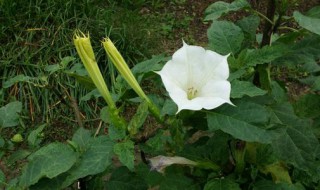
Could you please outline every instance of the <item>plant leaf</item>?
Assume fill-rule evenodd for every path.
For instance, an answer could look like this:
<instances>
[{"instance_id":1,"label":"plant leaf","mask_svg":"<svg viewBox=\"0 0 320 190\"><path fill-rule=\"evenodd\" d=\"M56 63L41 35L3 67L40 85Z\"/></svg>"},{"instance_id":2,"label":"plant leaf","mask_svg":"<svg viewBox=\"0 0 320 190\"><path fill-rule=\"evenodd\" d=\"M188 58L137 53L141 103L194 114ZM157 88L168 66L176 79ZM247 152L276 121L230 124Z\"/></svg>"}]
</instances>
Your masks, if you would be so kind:
<instances>
[{"instance_id":1,"label":"plant leaf","mask_svg":"<svg viewBox=\"0 0 320 190\"><path fill-rule=\"evenodd\" d=\"M130 134L132 136L138 133L139 128L141 128L145 121L149 113L148 108L149 107L147 102L145 101L143 101L139 106L135 114L130 121L128 125L128 130Z\"/></svg>"},{"instance_id":2,"label":"plant leaf","mask_svg":"<svg viewBox=\"0 0 320 190\"><path fill-rule=\"evenodd\" d=\"M311 122L309 120L301 119L295 115L292 106L288 103L282 103L279 105L272 106L272 110L282 125L286 125L286 131L277 139L272 142L273 148L280 158L294 165L298 168L311 171L314 170L313 165L319 153L320 144L318 140L309 126L311 126Z\"/></svg>"},{"instance_id":3,"label":"plant leaf","mask_svg":"<svg viewBox=\"0 0 320 190\"><path fill-rule=\"evenodd\" d=\"M294 103L294 109L296 114L301 117L310 118L315 118L320 116L320 96L315 94L307 94L299 98L299 100Z\"/></svg>"},{"instance_id":4,"label":"plant leaf","mask_svg":"<svg viewBox=\"0 0 320 190\"><path fill-rule=\"evenodd\" d=\"M271 130L265 129L260 126L266 125L270 117L270 115L266 109L262 106L254 103L248 102L242 102L238 103L234 102L237 107L223 106L216 111L218 112L209 113L207 114L208 128L213 131L220 130L231 135L235 138L250 142L271 143L275 139L279 137L283 132L281 129Z\"/></svg>"},{"instance_id":5,"label":"plant leaf","mask_svg":"<svg viewBox=\"0 0 320 190\"><path fill-rule=\"evenodd\" d=\"M271 181L265 180L260 180L253 184L253 190L305 190L305 189L301 184L297 184L281 183L275 183Z\"/></svg>"},{"instance_id":6,"label":"plant leaf","mask_svg":"<svg viewBox=\"0 0 320 190\"><path fill-rule=\"evenodd\" d=\"M250 15L252 16L245 17L235 23L241 28L245 35L246 40L245 42L249 47L251 44L251 43L256 41L256 31L258 27L260 22L260 18L256 15Z\"/></svg>"},{"instance_id":7,"label":"plant leaf","mask_svg":"<svg viewBox=\"0 0 320 190\"><path fill-rule=\"evenodd\" d=\"M90 146L90 141L92 140L91 133L89 130L85 129L80 127L74 134L72 138L72 141L75 142L78 146L80 150L80 152L83 152L87 150Z\"/></svg>"},{"instance_id":8,"label":"plant leaf","mask_svg":"<svg viewBox=\"0 0 320 190\"><path fill-rule=\"evenodd\" d=\"M236 190L241 190L241 189L238 184L231 180L227 179L213 179L205 184L204 189L205 190Z\"/></svg>"},{"instance_id":9,"label":"plant leaf","mask_svg":"<svg viewBox=\"0 0 320 190\"><path fill-rule=\"evenodd\" d=\"M42 177L53 178L64 172L68 171L73 165L76 161L77 156L70 146L62 143L52 143L44 147L43 147L28 157L29 162L26 167L22 173L20 180L19 185L23 187L27 187L38 182Z\"/></svg>"},{"instance_id":10,"label":"plant leaf","mask_svg":"<svg viewBox=\"0 0 320 190\"><path fill-rule=\"evenodd\" d=\"M46 124L43 124L41 125L34 130L30 132L30 134L28 136L28 145L32 147L35 147L39 145L41 141L41 139L39 139L39 136L42 131L43 131L44 127L46 127Z\"/></svg>"},{"instance_id":11,"label":"plant leaf","mask_svg":"<svg viewBox=\"0 0 320 190\"><path fill-rule=\"evenodd\" d=\"M72 167L68 172L69 175L68 175L66 179L62 185L62 189L70 185L76 180L90 175L94 175L102 172L106 170L108 166L110 166L112 162L111 163L111 159L113 154L113 149L114 143L110 141L108 137L104 136L98 136L100 137L92 138L90 141L90 146L81 156L80 160L78 160L77 164Z\"/></svg>"},{"instance_id":12,"label":"plant leaf","mask_svg":"<svg viewBox=\"0 0 320 190\"><path fill-rule=\"evenodd\" d=\"M8 104L0 108L0 127L11 127L15 126L19 124L19 117L18 113L20 113L22 109L22 103L18 101L13 102L9 103Z\"/></svg>"},{"instance_id":13,"label":"plant leaf","mask_svg":"<svg viewBox=\"0 0 320 190\"><path fill-rule=\"evenodd\" d=\"M193 182L193 180L187 177L175 170L175 168L170 168L170 167L166 169L166 174L162 180L159 185L160 185L159 190L174 190L172 189L178 190L182 189L191 190L197 190L199 189L198 184Z\"/></svg>"},{"instance_id":14,"label":"plant leaf","mask_svg":"<svg viewBox=\"0 0 320 190\"><path fill-rule=\"evenodd\" d=\"M209 21L211 20L213 21L217 19L224 14L225 14L231 11L236 11L246 7L250 7L250 4L245 0L236 0L231 3L228 3L221 1L216 2L210 5L205 11L205 16L206 14L205 21Z\"/></svg>"},{"instance_id":15,"label":"plant leaf","mask_svg":"<svg viewBox=\"0 0 320 190\"><path fill-rule=\"evenodd\" d=\"M310 31L319 35L320 35L320 27L319 22L320 24L320 18L314 17L311 16L317 16L313 14L312 14L309 16L304 15L302 14L298 11L294 11L293 16L296 21L297 21L300 26Z\"/></svg>"},{"instance_id":16,"label":"plant leaf","mask_svg":"<svg viewBox=\"0 0 320 190\"><path fill-rule=\"evenodd\" d=\"M306 15L310 17L319 18L320 18L320 6L316 6L312 8L308 11L307 11Z\"/></svg>"},{"instance_id":17,"label":"plant leaf","mask_svg":"<svg viewBox=\"0 0 320 190\"><path fill-rule=\"evenodd\" d=\"M261 89L255 86L250 82L246 81L233 80L231 83L232 88L231 89L231 95L229 95L233 98L240 98L246 95L251 97L264 95L268 92L266 91Z\"/></svg>"},{"instance_id":18,"label":"plant leaf","mask_svg":"<svg viewBox=\"0 0 320 190\"><path fill-rule=\"evenodd\" d=\"M244 39L244 35L240 27L239 27L231 22L225 21L214 21L208 30L209 47L213 50L221 54L227 54L231 53L235 55L240 49L241 47L242 42Z\"/></svg>"},{"instance_id":19,"label":"plant leaf","mask_svg":"<svg viewBox=\"0 0 320 190\"><path fill-rule=\"evenodd\" d=\"M255 66L259 64L269 63L282 56L286 54L287 50L288 51L286 46L284 45L275 45L271 46L265 46L261 49L256 49L252 50L248 49L243 50L237 60L238 64L242 66L248 66L246 67L252 66L250 67Z\"/></svg>"},{"instance_id":20,"label":"plant leaf","mask_svg":"<svg viewBox=\"0 0 320 190\"><path fill-rule=\"evenodd\" d=\"M129 170L133 171L134 167L134 158L135 160L134 153L134 142L129 140L115 144L114 149L114 153L118 155L119 159L121 162L123 164L128 167Z\"/></svg>"},{"instance_id":21,"label":"plant leaf","mask_svg":"<svg viewBox=\"0 0 320 190\"><path fill-rule=\"evenodd\" d=\"M158 63L160 63L168 60L169 58L164 56L163 54L161 55L153 56L152 58L146 61L141 62L137 64L131 69L133 74L137 76L137 75L144 74L148 73L148 72L160 70L160 69L164 66Z\"/></svg>"},{"instance_id":22,"label":"plant leaf","mask_svg":"<svg viewBox=\"0 0 320 190\"><path fill-rule=\"evenodd\" d=\"M33 78L28 76L27 76L20 74L22 75L18 75L12 78L11 78L3 83L3 88L8 88L19 82L28 82Z\"/></svg>"},{"instance_id":23,"label":"plant leaf","mask_svg":"<svg viewBox=\"0 0 320 190\"><path fill-rule=\"evenodd\" d=\"M111 174L110 180L106 183L106 189L115 190L137 190L148 189L148 187L146 183L145 184L144 179L138 176L134 175L135 174L131 172L125 167L121 167L117 169Z\"/></svg>"}]
</instances>

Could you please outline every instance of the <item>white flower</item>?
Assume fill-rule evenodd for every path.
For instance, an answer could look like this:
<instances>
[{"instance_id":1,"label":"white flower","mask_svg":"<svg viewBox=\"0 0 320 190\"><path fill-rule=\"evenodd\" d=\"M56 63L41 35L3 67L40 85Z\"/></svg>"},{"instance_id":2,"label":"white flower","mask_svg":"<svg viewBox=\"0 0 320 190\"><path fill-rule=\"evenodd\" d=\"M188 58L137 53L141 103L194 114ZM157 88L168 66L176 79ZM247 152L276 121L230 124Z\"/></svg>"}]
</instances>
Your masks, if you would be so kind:
<instances>
[{"instance_id":1,"label":"white flower","mask_svg":"<svg viewBox=\"0 0 320 190\"><path fill-rule=\"evenodd\" d=\"M228 55L224 56L217 53L198 46L192 46L183 42L183 47L176 51L173 55L171 60L167 62L161 71L157 72L161 77L165 87L173 101L178 105L178 112L184 109L193 110L200 110L203 108L209 110L217 107L225 103L233 105L230 100L231 85L227 79L229 76L229 71L227 59Z\"/></svg>"}]
</instances>

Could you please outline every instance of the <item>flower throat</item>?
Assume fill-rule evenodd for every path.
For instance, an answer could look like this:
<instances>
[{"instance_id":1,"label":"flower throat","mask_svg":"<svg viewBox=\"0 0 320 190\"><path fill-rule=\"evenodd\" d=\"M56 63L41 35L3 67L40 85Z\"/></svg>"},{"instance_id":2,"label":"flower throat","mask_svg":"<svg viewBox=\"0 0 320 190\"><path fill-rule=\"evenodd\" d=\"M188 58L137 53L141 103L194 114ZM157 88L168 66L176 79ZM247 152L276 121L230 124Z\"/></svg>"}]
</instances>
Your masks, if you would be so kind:
<instances>
[{"instance_id":1,"label":"flower throat","mask_svg":"<svg viewBox=\"0 0 320 190\"><path fill-rule=\"evenodd\" d=\"M193 87L189 88L188 88L187 92L187 96L188 100L191 100L196 97L198 91Z\"/></svg>"}]
</instances>

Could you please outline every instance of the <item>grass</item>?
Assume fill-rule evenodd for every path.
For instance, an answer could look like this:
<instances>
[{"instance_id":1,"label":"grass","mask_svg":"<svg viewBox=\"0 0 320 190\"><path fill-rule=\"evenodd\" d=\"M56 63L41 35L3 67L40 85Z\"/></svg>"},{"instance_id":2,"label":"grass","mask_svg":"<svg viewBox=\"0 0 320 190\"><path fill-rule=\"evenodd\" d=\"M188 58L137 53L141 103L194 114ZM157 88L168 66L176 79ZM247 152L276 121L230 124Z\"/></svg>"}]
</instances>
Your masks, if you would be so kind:
<instances>
[{"instance_id":1,"label":"grass","mask_svg":"<svg viewBox=\"0 0 320 190\"><path fill-rule=\"evenodd\" d=\"M149 56L148 51L154 42L146 35L151 33L142 19L135 10L129 10L112 2L82 0L78 1L54 0L34 0L27 3L21 0L16 1L4 0L1 3L0 16L1 27L0 38L1 43L0 52L0 72L3 89L0 94L1 106L15 98L23 103L27 120L34 122L50 122L56 120L64 120L74 122L74 106L70 105L70 100L79 100L90 91L72 77L60 72L50 73L46 71L48 65L60 64L64 57L71 56L77 58L69 63L66 69L70 69L80 62L76 54L72 41L74 30L79 29L85 32L90 32L91 40L95 50L97 59L105 76L114 75L113 69L110 65L100 44L103 37L108 36L115 42L127 61L132 64ZM82 102L79 106L83 120L89 120L98 117L97 101ZM5 83L17 76L30 77L17 79L10 87L4 87Z\"/></svg>"},{"instance_id":2,"label":"grass","mask_svg":"<svg viewBox=\"0 0 320 190\"><path fill-rule=\"evenodd\" d=\"M1 44L0 51L0 107L14 100L22 101L23 109L20 127L7 131L8 137L18 133L27 133L41 123L47 123L48 127L45 127L46 141L65 140L72 135L73 131L80 125L92 128L98 128L100 110L105 104L101 99L91 98L82 100L92 89L65 73L72 71L80 75L86 75L72 41L75 29L90 33L91 41L101 70L109 86L115 81L116 71L108 61L106 54L100 43L103 37L109 36L122 54L130 66L149 58L153 55L172 51L172 45L176 46L177 40L181 46L182 35L186 36L191 19L190 15L186 16L181 11L178 16L174 14L175 6L180 7L187 1L175 1L141 0L136 1L124 0L119 1L111 0L106 1L94 0L35 0L28 2L21 0L14 1L6 0L0 0L0 40ZM187 41L192 41L192 36L187 34ZM65 63L66 59L70 60Z\"/></svg>"}]
</instances>

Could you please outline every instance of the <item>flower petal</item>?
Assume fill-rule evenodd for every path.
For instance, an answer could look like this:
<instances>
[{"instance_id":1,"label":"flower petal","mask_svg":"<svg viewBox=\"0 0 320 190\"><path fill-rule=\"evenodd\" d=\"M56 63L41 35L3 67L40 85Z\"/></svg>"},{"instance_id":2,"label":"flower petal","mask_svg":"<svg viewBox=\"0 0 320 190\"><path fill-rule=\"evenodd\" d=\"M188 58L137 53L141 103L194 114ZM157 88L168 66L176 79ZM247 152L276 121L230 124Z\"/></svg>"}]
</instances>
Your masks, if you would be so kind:
<instances>
[{"instance_id":1,"label":"flower petal","mask_svg":"<svg viewBox=\"0 0 320 190\"><path fill-rule=\"evenodd\" d=\"M184 109L194 110L209 109L215 108L225 103L232 104L230 100L231 84L226 80L229 76L229 71L227 59L229 55L223 56L217 53L198 46L191 46L184 43L182 48L175 52L172 57L172 60L168 61L161 71L157 72L161 77L166 89L169 93L169 95L178 106L178 112ZM190 93L192 94L190 99Z\"/></svg>"}]
</instances>

